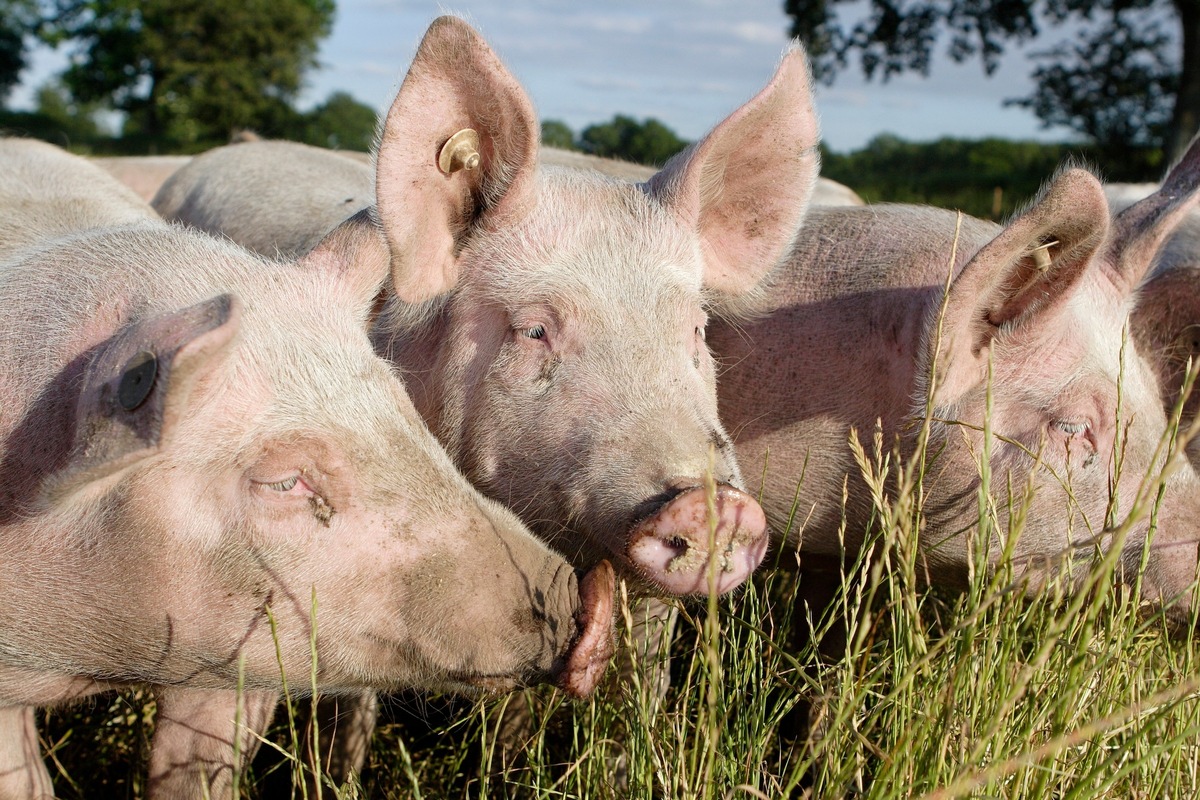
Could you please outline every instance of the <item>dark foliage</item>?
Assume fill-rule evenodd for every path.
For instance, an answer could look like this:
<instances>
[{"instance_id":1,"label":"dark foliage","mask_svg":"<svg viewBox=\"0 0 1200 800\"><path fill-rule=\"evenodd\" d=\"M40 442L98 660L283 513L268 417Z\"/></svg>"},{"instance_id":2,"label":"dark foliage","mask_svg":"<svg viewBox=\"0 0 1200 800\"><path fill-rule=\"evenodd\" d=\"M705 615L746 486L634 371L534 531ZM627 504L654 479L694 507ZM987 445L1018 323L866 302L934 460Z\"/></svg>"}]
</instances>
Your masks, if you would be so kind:
<instances>
[{"instance_id":1,"label":"dark foliage","mask_svg":"<svg viewBox=\"0 0 1200 800\"><path fill-rule=\"evenodd\" d=\"M995 71L1007 46L1039 40L1048 46L1033 57L1039 65L1032 74L1036 87L1030 96L1007 101L1031 109L1045 126L1064 125L1082 134L1110 153L1123 146L1159 146L1174 154L1181 153L1200 121L1200 0L900 0L868 0L864 14L857 4L853 12L841 12L852 0L785 0L784 9L792 20L791 33L807 43L818 79L828 82L856 56L866 77L883 79L909 70L928 76L936 45L945 39L945 53L957 63L978 57L988 75ZM1070 42L1049 39L1069 34L1075 38ZM1182 42L1182 62L1176 51Z\"/></svg>"},{"instance_id":2,"label":"dark foliage","mask_svg":"<svg viewBox=\"0 0 1200 800\"><path fill-rule=\"evenodd\" d=\"M1029 200L1062 163L1069 160L1097 168L1103 177L1112 181L1143 181L1159 179L1163 170L1160 150L1128 148L1120 159L1109 159L1100 148L1075 144L1049 144L991 139L978 140L944 139L927 143L911 143L887 134L874 138L864 149L846 154L822 152L822 175L852 187L868 202L914 202L961 210L984 219L1006 218Z\"/></svg>"},{"instance_id":3,"label":"dark foliage","mask_svg":"<svg viewBox=\"0 0 1200 800\"><path fill-rule=\"evenodd\" d=\"M616 115L610 122L591 125L581 132L578 143L579 149L597 156L615 158L660 167L671 157L686 147L688 143L660 122L652 118L640 123L633 118L623 115Z\"/></svg>"}]
</instances>

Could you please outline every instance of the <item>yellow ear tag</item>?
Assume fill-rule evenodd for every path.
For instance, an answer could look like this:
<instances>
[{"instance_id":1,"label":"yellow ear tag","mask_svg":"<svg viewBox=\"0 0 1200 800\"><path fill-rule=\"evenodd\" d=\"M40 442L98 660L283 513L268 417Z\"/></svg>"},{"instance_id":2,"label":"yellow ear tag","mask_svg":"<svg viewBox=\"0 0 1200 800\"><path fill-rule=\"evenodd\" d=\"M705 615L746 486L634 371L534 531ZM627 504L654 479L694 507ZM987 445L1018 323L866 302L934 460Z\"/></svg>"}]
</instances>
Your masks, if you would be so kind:
<instances>
[{"instance_id":1,"label":"yellow ear tag","mask_svg":"<svg viewBox=\"0 0 1200 800\"><path fill-rule=\"evenodd\" d=\"M1036 248L1031 252L1036 268L1043 272L1051 266L1051 260L1049 248L1060 243L1055 240L1043 244Z\"/></svg>"},{"instance_id":2,"label":"yellow ear tag","mask_svg":"<svg viewBox=\"0 0 1200 800\"><path fill-rule=\"evenodd\" d=\"M481 160L479 151L480 143L480 137L474 129L466 128L457 132L447 140L441 149L438 159L438 165L441 171L448 175L463 169L474 170L478 168Z\"/></svg>"}]
</instances>

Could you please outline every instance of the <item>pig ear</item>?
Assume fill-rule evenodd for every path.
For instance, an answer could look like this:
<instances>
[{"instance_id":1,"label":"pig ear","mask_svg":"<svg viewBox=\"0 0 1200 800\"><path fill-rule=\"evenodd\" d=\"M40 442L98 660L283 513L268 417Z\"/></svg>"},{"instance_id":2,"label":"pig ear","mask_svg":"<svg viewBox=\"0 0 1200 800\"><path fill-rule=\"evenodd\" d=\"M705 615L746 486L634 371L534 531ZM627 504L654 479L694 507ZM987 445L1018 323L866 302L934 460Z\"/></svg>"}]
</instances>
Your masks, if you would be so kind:
<instances>
[{"instance_id":1,"label":"pig ear","mask_svg":"<svg viewBox=\"0 0 1200 800\"><path fill-rule=\"evenodd\" d=\"M385 285L390 263L388 249L381 230L372 217L369 209L363 209L328 233L313 249L298 261L298 267L329 273L345 289L352 304L361 311L365 322L377 303Z\"/></svg>"},{"instance_id":2,"label":"pig ear","mask_svg":"<svg viewBox=\"0 0 1200 800\"><path fill-rule=\"evenodd\" d=\"M216 363L238 329L239 305L231 295L222 295L183 310L136 322L102 345L87 368L76 411L74 443L68 465L47 487L50 497L60 497L110 477L163 449L187 407L188 396L197 379Z\"/></svg>"},{"instance_id":3,"label":"pig ear","mask_svg":"<svg viewBox=\"0 0 1200 800\"><path fill-rule=\"evenodd\" d=\"M436 19L428 30L385 121L377 153L376 187L377 209L391 251L393 280L396 293L404 301L419 302L450 290L458 280L458 254L464 238L476 224L496 224L524 209L532 193L540 131L533 107L522 88L478 34L462 20L449 16ZM459 141L465 141L457 159L449 152ZM467 133L449 142L460 131L473 131L478 143Z\"/></svg>"},{"instance_id":4,"label":"pig ear","mask_svg":"<svg viewBox=\"0 0 1200 800\"><path fill-rule=\"evenodd\" d=\"M1180 161L1171 168L1158 191L1127 208L1116 217L1111 252L1111 260L1121 282L1128 291L1133 291L1144 276L1170 235L1200 199L1200 137L1196 137L1191 143Z\"/></svg>"},{"instance_id":5,"label":"pig ear","mask_svg":"<svg viewBox=\"0 0 1200 800\"><path fill-rule=\"evenodd\" d=\"M1151 278L1139 290L1135 309L1131 317L1131 335L1139 352L1150 361L1156 371L1165 410L1170 413L1179 397L1189 361L1200 361L1200 269L1185 266L1164 271ZM1192 419L1200 408L1200 393L1194 389L1183 412L1185 421Z\"/></svg>"},{"instance_id":6,"label":"pig ear","mask_svg":"<svg viewBox=\"0 0 1200 800\"><path fill-rule=\"evenodd\" d=\"M985 380L989 348L1002 329L1027 329L1052 316L1095 260L1099 248L1104 244L1108 228L1108 207L1099 181L1086 170L1072 169L1061 173L1030 207L977 252L949 287L940 346L938 386L935 398L939 404L950 403Z\"/></svg>"},{"instance_id":7,"label":"pig ear","mask_svg":"<svg viewBox=\"0 0 1200 800\"><path fill-rule=\"evenodd\" d=\"M785 55L772 81L755 97L714 128L703 140L674 158L648 182L648 190L699 234L704 265L704 284L717 292L736 296L753 288L787 254L809 203L819 171L819 131L811 94L811 79L805 52L796 44Z\"/></svg>"}]
</instances>

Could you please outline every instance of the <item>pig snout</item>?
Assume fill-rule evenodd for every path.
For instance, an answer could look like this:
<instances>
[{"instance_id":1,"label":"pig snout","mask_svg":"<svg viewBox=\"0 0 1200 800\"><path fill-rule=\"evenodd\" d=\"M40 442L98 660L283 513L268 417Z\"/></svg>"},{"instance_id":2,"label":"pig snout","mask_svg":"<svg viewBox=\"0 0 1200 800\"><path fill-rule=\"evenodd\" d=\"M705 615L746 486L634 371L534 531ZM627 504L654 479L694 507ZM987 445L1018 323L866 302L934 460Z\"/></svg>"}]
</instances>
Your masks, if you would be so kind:
<instances>
[{"instance_id":1,"label":"pig snout","mask_svg":"<svg viewBox=\"0 0 1200 800\"><path fill-rule=\"evenodd\" d=\"M571 696L581 699L590 696L600 682L613 653L613 630L615 579L614 570L608 561L602 561L581 579L579 586L581 606L577 616L580 632L567 657L565 665L558 677L558 685Z\"/></svg>"},{"instance_id":2,"label":"pig snout","mask_svg":"<svg viewBox=\"0 0 1200 800\"><path fill-rule=\"evenodd\" d=\"M635 525L627 541L625 555L635 571L654 585L674 595L708 594L710 568L714 575L716 593L723 593L736 587L748 578L764 557L768 543L764 512L753 497L727 484L717 484L712 502L711 517L708 494L704 486L692 486L679 490L654 512Z\"/></svg>"}]
</instances>

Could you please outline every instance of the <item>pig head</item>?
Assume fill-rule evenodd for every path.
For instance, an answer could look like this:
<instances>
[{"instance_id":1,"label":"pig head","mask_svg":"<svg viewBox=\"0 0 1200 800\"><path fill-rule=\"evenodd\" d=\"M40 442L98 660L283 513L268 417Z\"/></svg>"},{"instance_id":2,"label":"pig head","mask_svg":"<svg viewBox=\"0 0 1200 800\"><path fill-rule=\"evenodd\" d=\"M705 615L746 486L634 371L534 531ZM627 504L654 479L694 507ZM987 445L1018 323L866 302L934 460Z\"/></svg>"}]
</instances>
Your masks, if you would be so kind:
<instances>
[{"instance_id":1,"label":"pig head","mask_svg":"<svg viewBox=\"0 0 1200 800\"><path fill-rule=\"evenodd\" d=\"M719 382L722 413L748 471L765 470L764 506L780 528L792 521L790 547L798 547L802 566L836 562L857 552L872 514L873 497L846 443L853 429L870 452L872 432L880 424L884 451L910 460L929 418L922 487L925 521L918 540L926 577L932 582L962 586L974 567L992 565L1007 554L1037 582L1029 567L1085 563L1119 547L1119 572L1129 578L1141 568L1144 544L1152 533L1142 592L1182 615L1195 568L1200 483L1193 468L1171 454L1154 357L1127 335L1138 286L1168 233L1196 201L1200 152L1194 147L1158 193L1112 220L1098 179L1082 169L1061 171L1026 211L1002 227L934 209L903 206L817 210L810 215L785 268L769 277L775 292L742 320L714 326L709 339L725 365ZM1162 503L1152 515L1156 479L1165 487ZM981 546L975 539L982 516L989 532Z\"/></svg>"},{"instance_id":2,"label":"pig head","mask_svg":"<svg viewBox=\"0 0 1200 800\"><path fill-rule=\"evenodd\" d=\"M9 312L0 323L0 534L5 611L0 617L0 704L21 737L29 719L11 709L66 701L109 687L140 681L167 687L277 689L282 672L308 675L315 637L318 688L333 691L410 686L490 692L552 677L574 695L594 688L611 648L612 574L605 564L582 579L506 510L481 496L460 474L420 420L389 365L374 354L365 326L388 266L335 233L297 264L268 264L229 243L165 225L148 211L104 201L106 174L48 145L0 140L0 206L5 209L0 247L0 297ZM10 731L2 731L0 754L12 754ZM42 230L44 239L27 244L29 230Z\"/></svg>"}]
</instances>

